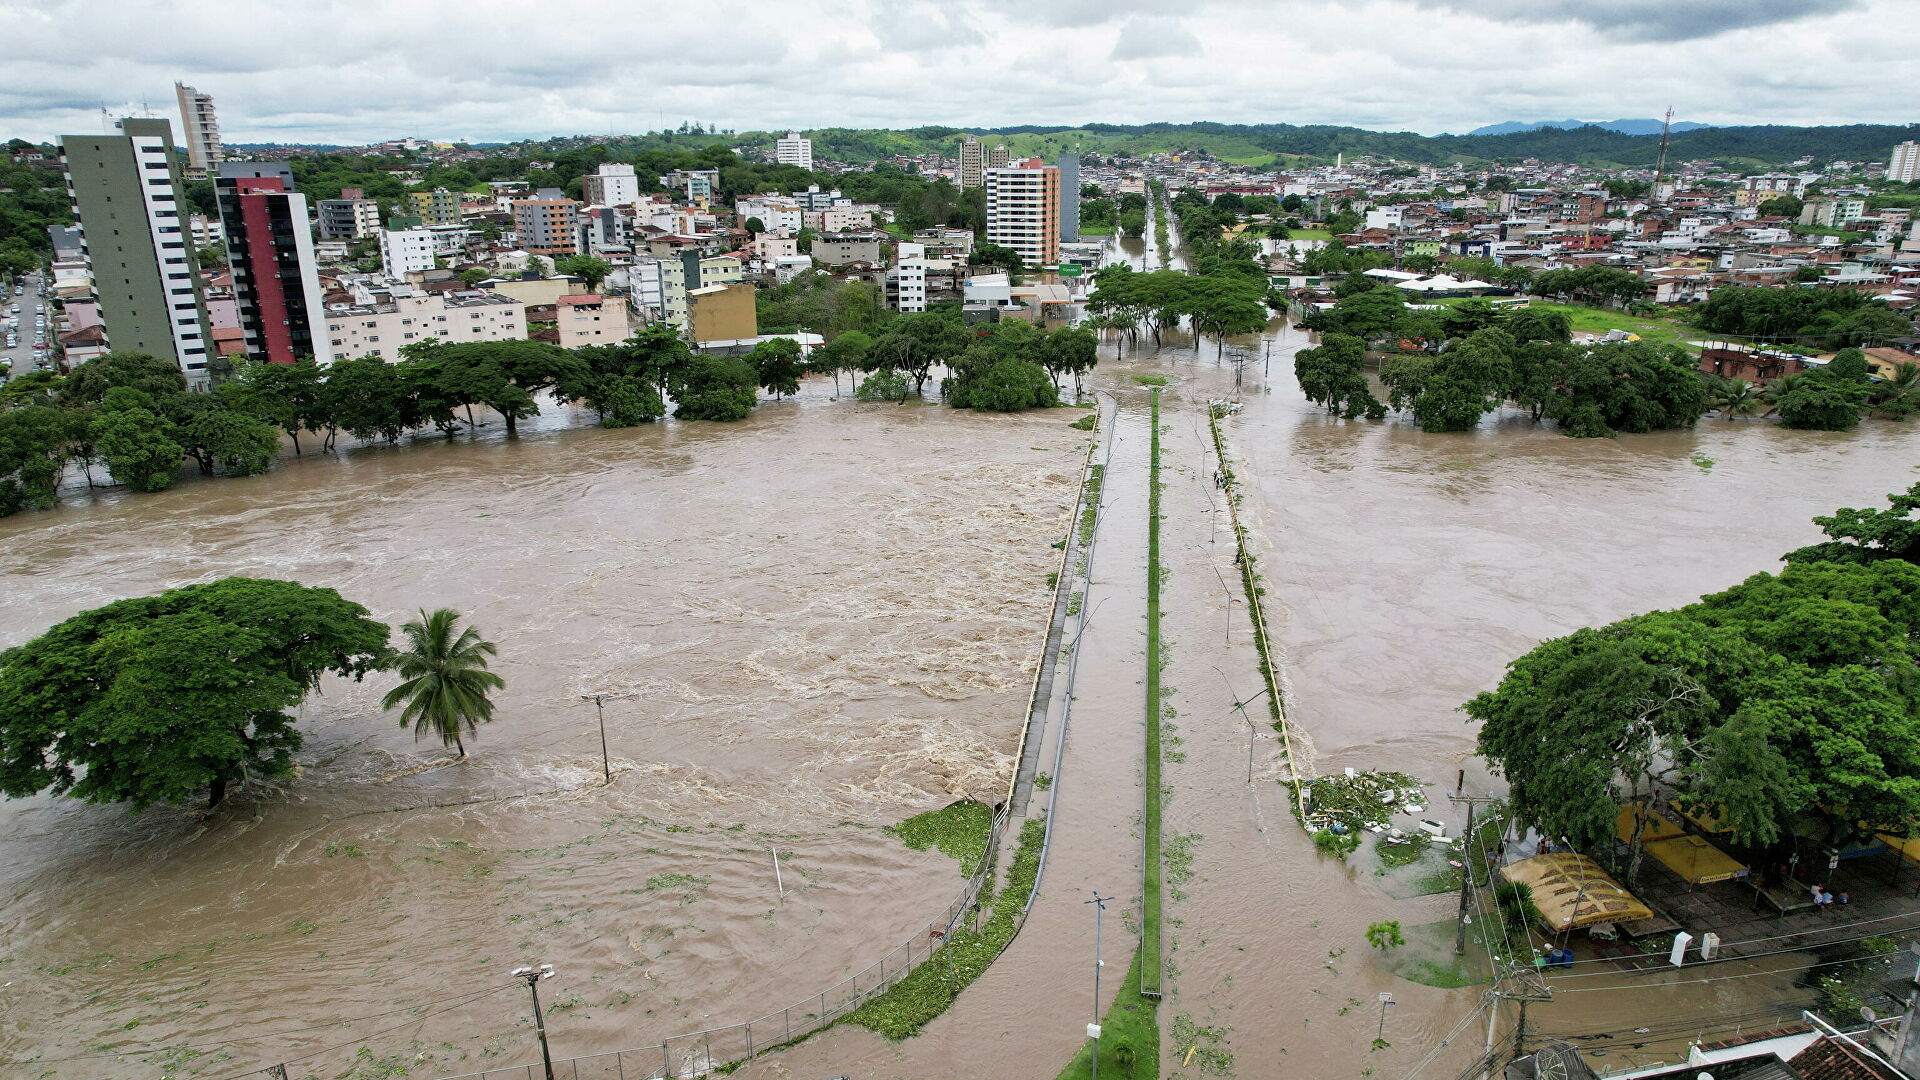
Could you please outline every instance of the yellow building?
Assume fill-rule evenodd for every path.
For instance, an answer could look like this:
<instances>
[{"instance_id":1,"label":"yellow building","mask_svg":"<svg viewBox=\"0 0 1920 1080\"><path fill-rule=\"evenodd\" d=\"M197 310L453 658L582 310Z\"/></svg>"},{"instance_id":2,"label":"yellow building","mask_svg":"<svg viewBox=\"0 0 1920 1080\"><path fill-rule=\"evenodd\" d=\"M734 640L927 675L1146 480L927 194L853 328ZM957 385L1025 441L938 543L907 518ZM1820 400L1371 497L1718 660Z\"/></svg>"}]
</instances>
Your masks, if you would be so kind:
<instances>
[{"instance_id":1,"label":"yellow building","mask_svg":"<svg viewBox=\"0 0 1920 1080\"><path fill-rule=\"evenodd\" d=\"M687 291L690 338L696 345L716 341L734 341L756 337L758 333L754 285L741 283L719 284Z\"/></svg>"}]
</instances>

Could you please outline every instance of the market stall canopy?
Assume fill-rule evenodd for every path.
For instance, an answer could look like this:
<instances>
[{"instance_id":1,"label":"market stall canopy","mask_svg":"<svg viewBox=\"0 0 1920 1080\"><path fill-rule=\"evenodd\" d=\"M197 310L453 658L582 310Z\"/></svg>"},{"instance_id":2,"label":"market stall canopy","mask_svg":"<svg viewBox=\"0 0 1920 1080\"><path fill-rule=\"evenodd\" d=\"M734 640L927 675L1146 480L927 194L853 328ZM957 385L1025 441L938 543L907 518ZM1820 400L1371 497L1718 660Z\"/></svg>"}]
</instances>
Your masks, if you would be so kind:
<instances>
[{"instance_id":1,"label":"market stall canopy","mask_svg":"<svg viewBox=\"0 0 1920 1080\"><path fill-rule=\"evenodd\" d=\"M1684 835L1684 828L1656 811L1647 810L1647 820L1640 825L1640 842L1647 843ZM1633 843L1636 814L1640 812L1639 804L1630 802L1620 807L1616 820L1616 835L1622 843Z\"/></svg>"},{"instance_id":2,"label":"market stall canopy","mask_svg":"<svg viewBox=\"0 0 1920 1080\"><path fill-rule=\"evenodd\" d=\"M1652 910L1621 886L1590 857L1575 853L1555 853L1531 857L1503 867L1502 874L1509 881L1530 886L1533 902L1547 927L1555 931L1652 918Z\"/></svg>"},{"instance_id":3,"label":"market stall canopy","mask_svg":"<svg viewBox=\"0 0 1920 1080\"><path fill-rule=\"evenodd\" d=\"M1744 864L1723 852L1701 837L1693 835L1685 835L1648 843L1644 849L1688 883L1696 885L1733 879L1741 876L1748 869Z\"/></svg>"}]
</instances>

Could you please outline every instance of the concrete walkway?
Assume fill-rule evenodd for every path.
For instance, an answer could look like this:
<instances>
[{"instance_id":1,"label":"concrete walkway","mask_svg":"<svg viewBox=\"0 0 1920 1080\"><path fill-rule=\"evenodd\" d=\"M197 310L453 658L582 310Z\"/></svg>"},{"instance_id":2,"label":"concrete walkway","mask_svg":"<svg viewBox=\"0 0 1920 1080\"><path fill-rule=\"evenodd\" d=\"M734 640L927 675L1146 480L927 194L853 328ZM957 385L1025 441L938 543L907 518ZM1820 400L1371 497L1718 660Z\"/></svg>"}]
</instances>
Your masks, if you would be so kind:
<instances>
[{"instance_id":1,"label":"concrete walkway","mask_svg":"<svg viewBox=\"0 0 1920 1080\"><path fill-rule=\"evenodd\" d=\"M1068 622L1040 749L1040 772L1051 777L1047 790L1035 789L1026 809L1029 817L1052 813L1052 835L1038 898L1013 945L948 1010L915 1038L893 1045L862 1029L839 1026L805 1043L741 1067L736 1076L814 1078L848 1076L856 1080L971 1080L980 1076L1053 1077L1085 1042L1085 1024L1093 1019L1093 909L1084 902L1095 891L1118 899L1108 905L1102 949L1102 1013L1112 1001L1136 946L1141 869L1141 777L1144 756L1143 677L1149 419L1145 392L1122 391L1110 433L1112 451L1103 478L1099 531L1080 613ZM1059 744L1069 691L1074 693L1064 748ZM1078 656L1073 687L1063 669Z\"/></svg>"}]
</instances>

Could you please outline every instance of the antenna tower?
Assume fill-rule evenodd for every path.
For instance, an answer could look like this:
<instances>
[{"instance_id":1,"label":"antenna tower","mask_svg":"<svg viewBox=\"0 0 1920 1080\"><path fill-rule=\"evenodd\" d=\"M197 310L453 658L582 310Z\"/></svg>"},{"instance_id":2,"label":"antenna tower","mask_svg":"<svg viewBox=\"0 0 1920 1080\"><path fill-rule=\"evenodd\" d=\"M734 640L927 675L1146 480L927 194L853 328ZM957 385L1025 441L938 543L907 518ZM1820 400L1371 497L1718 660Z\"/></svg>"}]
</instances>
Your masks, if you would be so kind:
<instances>
[{"instance_id":1,"label":"antenna tower","mask_svg":"<svg viewBox=\"0 0 1920 1080\"><path fill-rule=\"evenodd\" d=\"M1674 108L1670 105L1667 109L1664 117L1656 173L1650 194L1655 202L1659 199L1659 189L1665 175L1669 146L1670 126Z\"/></svg>"}]
</instances>

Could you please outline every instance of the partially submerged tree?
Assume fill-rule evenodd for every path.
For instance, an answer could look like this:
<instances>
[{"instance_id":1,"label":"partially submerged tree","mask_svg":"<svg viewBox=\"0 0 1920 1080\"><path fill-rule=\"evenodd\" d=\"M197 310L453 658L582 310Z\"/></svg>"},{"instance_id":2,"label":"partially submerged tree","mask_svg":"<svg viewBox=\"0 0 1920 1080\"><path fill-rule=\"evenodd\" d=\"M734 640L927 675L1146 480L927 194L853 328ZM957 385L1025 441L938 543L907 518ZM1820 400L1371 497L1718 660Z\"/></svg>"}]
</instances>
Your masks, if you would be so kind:
<instances>
[{"instance_id":1,"label":"partially submerged tree","mask_svg":"<svg viewBox=\"0 0 1920 1080\"><path fill-rule=\"evenodd\" d=\"M0 655L0 792L16 798L44 791L94 802L126 802L136 811L157 802L177 803L203 790L216 806L235 782L288 774L303 738L289 713L329 672L358 680L374 668L387 647L388 628L331 589L306 587L294 582L236 577L120 601L75 615L24 645Z\"/></svg>"},{"instance_id":2,"label":"partially submerged tree","mask_svg":"<svg viewBox=\"0 0 1920 1080\"><path fill-rule=\"evenodd\" d=\"M459 613L445 608L429 613L421 609L419 619L402 625L401 631L407 647L382 659L382 668L396 673L404 680L385 696L382 707L390 709L403 704L400 726L413 728L417 739L431 732L465 759L464 736L477 734L477 725L493 719L492 691L504 688L504 680L488 670L488 656L498 655L496 645L483 639L475 626L459 627Z\"/></svg>"}]
</instances>

